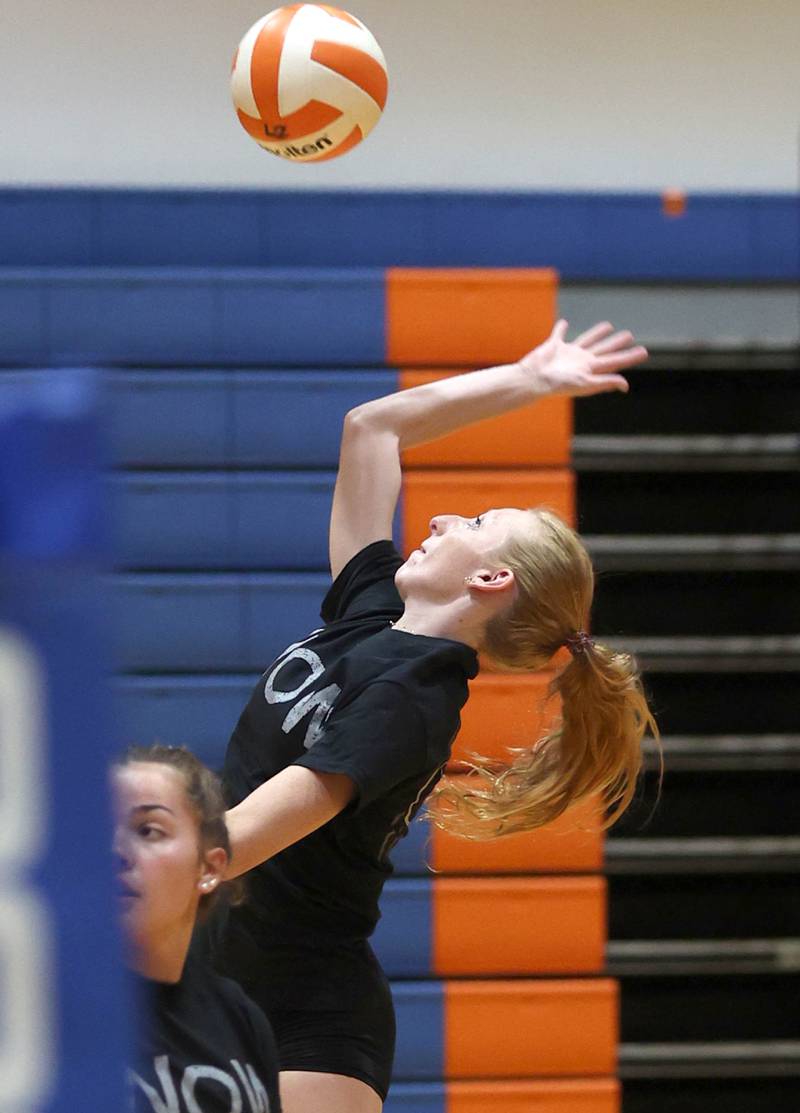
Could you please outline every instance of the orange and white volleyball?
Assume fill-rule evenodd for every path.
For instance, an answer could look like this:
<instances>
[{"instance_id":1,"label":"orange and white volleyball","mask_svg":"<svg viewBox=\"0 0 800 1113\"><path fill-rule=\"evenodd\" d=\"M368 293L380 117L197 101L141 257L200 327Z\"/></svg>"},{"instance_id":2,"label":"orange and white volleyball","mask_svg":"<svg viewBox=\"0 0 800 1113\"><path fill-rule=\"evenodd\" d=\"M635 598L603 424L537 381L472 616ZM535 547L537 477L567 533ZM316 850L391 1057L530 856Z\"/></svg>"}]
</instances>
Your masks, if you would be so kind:
<instances>
[{"instance_id":1,"label":"orange and white volleyball","mask_svg":"<svg viewBox=\"0 0 800 1113\"><path fill-rule=\"evenodd\" d=\"M371 131L380 118L387 97L388 81L385 59L376 39L361 21L343 10L323 4L294 4L275 9L256 22L242 38L233 61L231 87L238 118L249 135L265 150L293 162L320 161L336 157L355 147Z\"/></svg>"}]
</instances>

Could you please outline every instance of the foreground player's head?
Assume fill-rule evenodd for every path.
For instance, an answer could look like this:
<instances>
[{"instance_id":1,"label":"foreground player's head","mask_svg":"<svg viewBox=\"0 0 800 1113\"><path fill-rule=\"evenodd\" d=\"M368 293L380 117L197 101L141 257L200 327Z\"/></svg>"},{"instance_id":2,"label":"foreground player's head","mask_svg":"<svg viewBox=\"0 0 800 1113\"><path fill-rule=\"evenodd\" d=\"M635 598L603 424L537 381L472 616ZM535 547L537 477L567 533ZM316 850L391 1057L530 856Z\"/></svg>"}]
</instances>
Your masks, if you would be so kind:
<instances>
[{"instance_id":1,"label":"foreground player's head","mask_svg":"<svg viewBox=\"0 0 800 1113\"><path fill-rule=\"evenodd\" d=\"M187 749L157 745L130 748L113 767L113 790L115 819L114 844L122 925L129 945L131 965L142 973L160 980L178 980L199 910L206 911L216 897L231 853L224 816L224 802L217 778Z\"/></svg>"},{"instance_id":2,"label":"foreground player's head","mask_svg":"<svg viewBox=\"0 0 800 1113\"><path fill-rule=\"evenodd\" d=\"M479 615L476 646L497 668L528 673L543 668L562 646L570 649L569 661L555 676L550 690L561 698L562 722L556 731L516 758L510 767L496 774L488 767L464 789L452 781L440 790L432 810L445 827L473 838L491 837L546 824L579 800L594 796L604 812L604 822L611 823L631 802L642 763L641 744L646 729L658 736L633 657L594 642L587 634L595 578L589 556L576 533L548 510L490 510L474 519L445 516L431 520L431 537L398 574L398 589L415 600L426 593L432 603L437 589L442 602L462 594L466 606Z\"/></svg>"}]
</instances>

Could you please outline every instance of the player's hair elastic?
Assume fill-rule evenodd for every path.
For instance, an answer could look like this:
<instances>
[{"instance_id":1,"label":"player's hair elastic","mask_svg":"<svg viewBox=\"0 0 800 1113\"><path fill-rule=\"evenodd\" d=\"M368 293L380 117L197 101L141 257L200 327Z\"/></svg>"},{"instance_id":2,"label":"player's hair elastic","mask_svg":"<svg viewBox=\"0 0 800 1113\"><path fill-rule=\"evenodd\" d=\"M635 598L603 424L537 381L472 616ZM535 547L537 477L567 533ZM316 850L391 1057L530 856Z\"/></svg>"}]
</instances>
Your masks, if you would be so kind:
<instances>
[{"instance_id":1,"label":"player's hair elastic","mask_svg":"<svg viewBox=\"0 0 800 1113\"><path fill-rule=\"evenodd\" d=\"M574 657L586 653L593 648L595 644L591 637L584 630L578 630L573 634L566 637L563 643L572 655Z\"/></svg>"}]
</instances>

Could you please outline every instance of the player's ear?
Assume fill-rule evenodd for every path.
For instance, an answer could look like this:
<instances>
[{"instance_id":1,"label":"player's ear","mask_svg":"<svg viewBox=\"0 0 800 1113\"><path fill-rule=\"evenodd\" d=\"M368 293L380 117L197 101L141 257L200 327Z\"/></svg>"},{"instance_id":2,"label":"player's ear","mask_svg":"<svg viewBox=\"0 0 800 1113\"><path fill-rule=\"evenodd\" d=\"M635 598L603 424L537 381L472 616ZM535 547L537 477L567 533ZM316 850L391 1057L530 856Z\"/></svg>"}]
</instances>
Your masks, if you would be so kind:
<instances>
[{"instance_id":1,"label":"player's ear","mask_svg":"<svg viewBox=\"0 0 800 1113\"><path fill-rule=\"evenodd\" d=\"M197 886L202 896L211 894L222 881L228 864L228 856L223 847L215 847L204 852L200 875L198 879Z\"/></svg>"},{"instance_id":2,"label":"player's ear","mask_svg":"<svg viewBox=\"0 0 800 1113\"><path fill-rule=\"evenodd\" d=\"M515 589L515 576L513 570L505 568L497 569L480 569L473 573L465 580L469 589L484 594L506 593Z\"/></svg>"}]
</instances>

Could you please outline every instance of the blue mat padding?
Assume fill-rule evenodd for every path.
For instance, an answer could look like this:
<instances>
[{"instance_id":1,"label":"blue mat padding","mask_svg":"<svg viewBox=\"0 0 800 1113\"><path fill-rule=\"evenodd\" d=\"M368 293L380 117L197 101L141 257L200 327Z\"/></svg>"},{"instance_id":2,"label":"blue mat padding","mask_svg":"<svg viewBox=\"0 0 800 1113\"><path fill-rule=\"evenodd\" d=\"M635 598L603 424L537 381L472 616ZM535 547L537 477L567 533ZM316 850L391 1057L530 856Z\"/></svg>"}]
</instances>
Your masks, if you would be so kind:
<instances>
[{"instance_id":1,"label":"blue mat padding","mask_svg":"<svg viewBox=\"0 0 800 1113\"><path fill-rule=\"evenodd\" d=\"M29 365L78 362L123 365L212 365L347 366L380 364L385 359L385 277L383 269L273 269L245 270L125 267L102 269L10 268L0 269L0 363Z\"/></svg>"},{"instance_id":2,"label":"blue mat padding","mask_svg":"<svg viewBox=\"0 0 800 1113\"><path fill-rule=\"evenodd\" d=\"M143 569L237 569L242 568L324 570L328 565L328 522L335 478L332 472L287 473L267 472L250 473L200 472L187 473L151 472L114 476L110 482L114 502L117 563L125 567Z\"/></svg>"},{"instance_id":3,"label":"blue mat padding","mask_svg":"<svg viewBox=\"0 0 800 1113\"><path fill-rule=\"evenodd\" d=\"M397 878L386 882L381 902L382 915L372 939L374 949L385 971L390 978L419 978L433 975L432 926L433 879Z\"/></svg>"},{"instance_id":4,"label":"blue mat padding","mask_svg":"<svg viewBox=\"0 0 800 1113\"><path fill-rule=\"evenodd\" d=\"M391 859L397 874L415 876L415 875L430 876L428 868L429 851L432 829L428 823L415 819L409 826L408 834L393 849L391 853Z\"/></svg>"},{"instance_id":5,"label":"blue mat padding","mask_svg":"<svg viewBox=\"0 0 800 1113\"><path fill-rule=\"evenodd\" d=\"M291 369L268 371L172 371L160 369L144 371L115 371L108 374L112 448L117 465L132 467L336 468L342 424L347 410L399 388L397 372L383 370L310 371Z\"/></svg>"},{"instance_id":6,"label":"blue mat padding","mask_svg":"<svg viewBox=\"0 0 800 1113\"><path fill-rule=\"evenodd\" d=\"M444 1072L444 983L435 981L396 981L391 984L397 1020L397 1042L393 1077L399 1081L406 1080L418 1081L427 1080L436 1081L442 1079Z\"/></svg>"},{"instance_id":7,"label":"blue mat padding","mask_svg":"<svg viewBox=\"0 0 800 1113\"><path fill-rule=\"evenodd\" d=\"M0 190L0 258L9 266L340 267L437 266L555 266L564 280L788 281L800 278L800 207L793 193L690 193L684 216L665 216L659 193L471 191L282 191L146 189L10 189Z\"/></svg>"},{"instance_id":8,"label":"blue mat padding","mask_svg":"<svg viewBox=\"0 0 800 1113\"><path fill-rule=\"evenodd\" d=\"M261 672L286 646L321 625L320 604L330 584L330 577L320 573L277 573L257 575L215 574L177 575L121 575L113 578L112 591L117 667L127 672Z\"/></svg>"},{"instance_id":9,"label":"blue mat padding","mask_svg":"<svg viewBox=\"0 0 800 1113\"><path fill-rule=\"evenodd\" d=\"M385 1113L446 1113L447 1107L446 1085L442 1083L398 1083L393 1084L383 1108Z\"/></svg>"},{"instance_id":10,"label":"blue mat padding","mask_svg":"<svg viewBox=\"0 0 800 1113\"><path fill-rule=\"evenodd\" d=\"M145 745L155 741L176 745L186 745L214 769L221 768L229 738L254 688L258 674L210 677L194 676L134 677L117 677L113 686L117 739L122 744L136 743Z\"/></svg>"}]
</instances>

